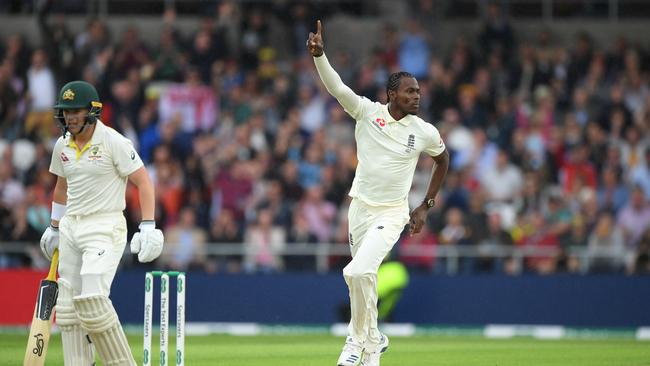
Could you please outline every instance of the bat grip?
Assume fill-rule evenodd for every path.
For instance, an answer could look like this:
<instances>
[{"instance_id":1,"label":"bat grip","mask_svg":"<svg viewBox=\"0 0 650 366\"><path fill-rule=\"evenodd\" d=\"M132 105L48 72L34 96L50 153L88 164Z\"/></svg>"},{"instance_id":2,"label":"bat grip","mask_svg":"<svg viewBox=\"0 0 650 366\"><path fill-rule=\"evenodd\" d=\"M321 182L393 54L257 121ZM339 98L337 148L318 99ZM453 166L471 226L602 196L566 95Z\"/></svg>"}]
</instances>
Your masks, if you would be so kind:
<instances>
[{"instance_id":1,"label":"bat grip","mask_svg":"<svg viewBox=\"0 0 650 366\"><path fill-rule=\"evenodd\" d=\"M56 276L58 265L59 254L58 249L55 249L53 254L49 271L47 278L47 280L54 281L56 278Z\"/></svg>"}]
</instances>

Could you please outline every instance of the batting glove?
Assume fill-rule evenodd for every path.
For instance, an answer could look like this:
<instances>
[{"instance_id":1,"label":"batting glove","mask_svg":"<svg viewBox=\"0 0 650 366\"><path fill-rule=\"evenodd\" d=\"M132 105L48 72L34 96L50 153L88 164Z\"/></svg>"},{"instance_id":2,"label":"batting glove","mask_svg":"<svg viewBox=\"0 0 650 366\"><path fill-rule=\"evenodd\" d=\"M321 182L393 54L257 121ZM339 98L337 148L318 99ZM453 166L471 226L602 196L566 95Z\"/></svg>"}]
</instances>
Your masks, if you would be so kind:
<instances>
[{"instance_id":1,"label":"batting glove","mask_svg":"<svg viewBox=\"0 0 650 366\"><path fill-rule=\"evenodd\" d=\"M44 232L40 240L40 247L44 256L51 261L54 251L58 248L59 244L59 228L50 225Z\"/></svg>"},{"instance_id":2,"label":"batting glove","mask_svg":"<svg viewBox=\"0 0 650 366\"><path fill-rule=\"evenodd\" d=\"M131 253L136 254L137 252L139 262L143 263L150 262L158 258L161 253L163 248L164 238L162 231L155 228L155 221L143 221L139 227L140 231L134 234L130 245Z\"/></svg>"}]
</instances>

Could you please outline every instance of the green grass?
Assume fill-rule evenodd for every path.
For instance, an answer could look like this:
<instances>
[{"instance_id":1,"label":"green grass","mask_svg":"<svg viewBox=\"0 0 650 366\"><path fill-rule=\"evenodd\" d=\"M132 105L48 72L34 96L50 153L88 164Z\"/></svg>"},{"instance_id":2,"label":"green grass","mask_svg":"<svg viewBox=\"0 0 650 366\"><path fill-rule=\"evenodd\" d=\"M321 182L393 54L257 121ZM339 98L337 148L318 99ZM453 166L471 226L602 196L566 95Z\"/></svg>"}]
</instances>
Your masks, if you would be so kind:
<instances>
[{"instance_id":1,"label":"green grass","mask_svg":"<svg viewBox=\"0 0 650 366\"><path fill-rule=\"evenodd\" d=\"M390 348L382 358L382 366L450 366L455 365L518 366L542 365L547 366L632 366L650 365L650 343L624 339L610 340L536 340L528 338L519 338L504 340L494 340L476 337L444 337L416 336L406 338L392 337ZM236 366L334 366L344 338L322 335L288 336L262 336L240 337L216 335L212 336L195 336L186 338L186 366L210 366L215 365ZM17 365L22 363L27 333L0 334L0 365ZM60 335L53 335L48 352L47 366L63 365ZM142 346L142 337L129 337L137 362L141 362ZM170 354L174 353L174 343L170 336ZM158 360L155 356L152 364L157 365Z\"/></svg>"}]
</instances>

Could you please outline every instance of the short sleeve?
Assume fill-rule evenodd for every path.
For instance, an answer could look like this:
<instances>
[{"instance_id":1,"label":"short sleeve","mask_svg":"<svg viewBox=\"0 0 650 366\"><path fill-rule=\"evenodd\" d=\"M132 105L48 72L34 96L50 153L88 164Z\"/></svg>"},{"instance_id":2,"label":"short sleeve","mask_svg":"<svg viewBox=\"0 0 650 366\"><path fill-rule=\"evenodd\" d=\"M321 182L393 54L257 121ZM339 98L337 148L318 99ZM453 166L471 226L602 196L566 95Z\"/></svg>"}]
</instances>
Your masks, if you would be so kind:
<instances>
[{"instance_id":1,"label":"short sleeve","mask_svg":"<svg viewBox=\"0 0 650 366\"><path fill-rule=\"evenodd\" d=\"M65 177L64 174L62 159L67 158L63 154L63 145L64 147L63 137L60 137L55 144L52 154L51 159L49 171L54 174L61 177Z\"/></svg>"},{"instance_id":2,"label":"short sleeve","mask_svg":"<svg viewBox=\"0 0 650 366\"><path fill-rule=\"evenodd\" d=\"M112 137L111 144L111 151L113 159L113 162L120 176L124 177L128 176L144 165L130 140L120 135Z\"/></svg>"},{"instance_id":3,"label":"short sleeve","mask_svg":"<svg viewBox=\"0 0 650 366\"><path fill-rule=\"evenodd\" d=\"M431 137L429 145L424 149L424 152L431 156L437 156L444 152L446 148L442 138L437 128L430 124L427 124L427 134Z\"/></svg>"}]
</instances>

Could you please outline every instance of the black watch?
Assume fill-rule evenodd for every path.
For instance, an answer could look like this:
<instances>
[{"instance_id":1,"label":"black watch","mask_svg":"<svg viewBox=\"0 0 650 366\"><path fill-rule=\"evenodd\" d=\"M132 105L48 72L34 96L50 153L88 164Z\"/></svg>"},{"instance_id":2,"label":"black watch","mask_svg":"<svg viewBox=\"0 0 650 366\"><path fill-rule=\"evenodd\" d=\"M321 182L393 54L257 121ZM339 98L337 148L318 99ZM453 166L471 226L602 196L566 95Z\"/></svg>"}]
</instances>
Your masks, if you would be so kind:
<instances>
[{"instance_id":1,"label":"black watch","mask_svg":"<svg viewBox=\"0 0 650 366\"><path fill-rule=\"evenodd\" d=\"M425 198L423 202L429 209L435 206L435 202L434 198Z\"/></svg>"}]
</instances>

